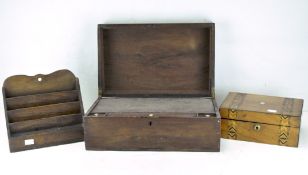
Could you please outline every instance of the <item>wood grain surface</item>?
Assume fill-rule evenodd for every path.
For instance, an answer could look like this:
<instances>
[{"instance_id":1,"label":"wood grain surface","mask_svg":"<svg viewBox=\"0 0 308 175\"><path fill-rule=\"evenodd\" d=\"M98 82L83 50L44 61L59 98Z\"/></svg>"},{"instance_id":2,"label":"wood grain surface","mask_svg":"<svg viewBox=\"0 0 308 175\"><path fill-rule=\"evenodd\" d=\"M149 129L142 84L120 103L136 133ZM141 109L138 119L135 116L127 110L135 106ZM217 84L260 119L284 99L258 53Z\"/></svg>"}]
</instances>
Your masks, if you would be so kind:
<instances>
[{"instance_id":1,"label":"wood grain surface","mask_svg":"<svg viewBox=\"0 0 308 175\"><path fill-rule=\"evenodd\" d=\"M61 70L45 75L39 74L34 76L18 75L12 76L6 79L3 85L3 96L6 118L7 131L8 133L10 147L10 151L13 152L50 146L81 141L83 140L82 116L84 112L83 109L78 78L76 78L72 72L68 70ZM30 140L30 145L26 142Z\"/></svg>"},{"instance_id":2,"label":"wood grain surface","mask_svg":"<svg viewBox=\"0 0 308 175\"><path fill-rule=\"evenodd\" d=\"M280 126L260 123L251 122L239 121L235 121L236 123L235 130L236 137L232 138L229 134L230 127L229 122L233 120L224 119L220 119L222 120L221 125L221 134L222 138L229 139L241 140L246 141L262 143L287 146L293 147L297 147L298 146L299 138L299 128L289 127L288 128L288 138L286 143L285 144L281 144L280 142L281 130ZM254 126L260 126L260 129L256 130Z\"/></svg>"},{"instance_id":3,"label":"wood grain surface","mask_svg":"<svg viewBox=\"0 0 308 175\"><path fill-rule=\"evenodd\" d=\"M40 148L44 147L60 145L61 144L65 144L83 141L83 131L82 126L83 125L79 124L78 125L74 125L62 127L57 127L59 128L53 129L54 128L38 131L29 132L22 134L24 133L15 134L9 139L10 147L10 151L13 152L21 151ZM29 145L25 145L25 141L27 140L31 140L32 138L34 142L34 144Z\"/></svg>"},{"instance_id":4,"label":"wood grain surface","mask_svg":"<svg viewBox=\"0 0 308 175\"><path fill-rule=\"evenodd\" d=\"M59 70L47 75L39 74L38 74L34 76L18 75L12 76L8 78L4 81L3 87L5 88L7 98L12 97L19 96L36 94L53 92L62 91L74 90L76 85L76 79L73 73L68 70Z\"/></svg>"},{"instance_id":5,"label":"wood grain surface","mask_svg":"<svg viewBox=\"0 0 308 175\"><path fill-rule=\"evenodd\" d=\"M213 23L192 24L108 24L98 25L98 75L99 97L89 110L84 118L85 140L87 150L153 150L176 151L220 151L220 118L215 101L214 84L214 74L215 28Z\"/></svg>"},{"instance_id":6,"label":"wood grain surface","mask_svg":"<svg viewBox=\"0 0 308 175\"><path fill-rule=\"evenodd\" d=\"M301 99L279 97L242 93L230 92L222 104L219 110L222 118L222 137L224 138L272 144L295 147L298 146L301 121L301 117L303 104L303 100Z\"/></svg>"},{"instance_id":7,"label":"wood grain surface","mask_svg":"<svg viewBox=\"0 0 308 175\"><path fill-rule=\"evenodd\" d=\"M79 114L75 114L63 115L45 118L41 118L36 120L28 120L19 122L11 123L9 125L10 129L12 134L22 132L35 131L39 130L52 128L57 127L61 127L65 126L78 124L82 123L82 117L80 113Z\"/></svg>"},{"instance_id":8,"label":"wood grain surface","mask_svg":"<svg viewBox=\"0 0 308 175\"><path fill-rule=\"evenodd\" d=\"M67 91L55 92L39 94L22 96L7 98L7 106L8 110L11 110L21 108L33 107L52 104L70 102L79 100L78 93L80 92L77 90L73 90L71 91Z\"/></svg>"},{"instance_id":9,"label":"wood grain surface","mask_svg":"<svg viewBox=\"0 0 308 175\"><path fill-rule=\"evenodd\" d=\"M236 107L234 106L234 108L238 111L247 111L271 114L283 115L296 117L300 117L302 113L303 103L303 99L280 97L261 95L242 93L234 92L230 92L226 98L225 99L220 108L231 109L236 103Z\"/></svg>"},{"instance_id":10,"label":"wood grain surface","mask_svg":"<svg viewBox=\"0 0 308 175\"><path fill-rule=\"evenodd\" d=\"M192 117L171 117L157 118L123 117L84 117L85 135L85 139L86 149L91 150L150 150L173 151L219 151L220 137L220 124L216 117L210 118Z\"/></svg>"},{"instance_id":11,"label":"wood grain surface","mask_svg":"<svg viewBox=\"0 0 308 175\"><path fill-rule=\"evenodd\" d=\"M212 90L214 86L214 24L209 23L205 24L150 24L128 25L98 25L99 61L99 87L101 96L146 96L187 95L204 96L213 97Z\"/></svg>"},{"instance_id":12,"label":"wood grain surface","mask_svg":"<svg viewBox=\"0 0 308 175\"><path fill-rule=\"evenodd\" d=\"M16 122L28 120L33 120L41 118L53 117L54 116L72 114L76 114L80 113L80 104L77 100L76 102L71 102L55 104L41 106L24 108L12 110L8 111L8 118L10 122Z\"/></svg>"}]
</instances>

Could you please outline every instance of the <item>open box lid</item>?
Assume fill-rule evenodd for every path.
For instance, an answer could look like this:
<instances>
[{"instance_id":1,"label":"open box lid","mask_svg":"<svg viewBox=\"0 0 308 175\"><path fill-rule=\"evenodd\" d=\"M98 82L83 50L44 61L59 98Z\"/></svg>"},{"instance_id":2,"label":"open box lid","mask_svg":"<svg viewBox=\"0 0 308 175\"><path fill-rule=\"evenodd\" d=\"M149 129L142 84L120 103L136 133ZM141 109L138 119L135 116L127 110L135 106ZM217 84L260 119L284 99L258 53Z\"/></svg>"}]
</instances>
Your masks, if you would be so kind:
<instances>
[{"instance_id":1,"label":"open box lid","mask_svg":"<svg viewBox=\"0 0 308 175\"><path fill-rule=\"evenodd\" d=\"M214 23L188 23L186 24L104 24L98 25L98 75L99 95L104 97L113 96L130 96L147 97L170 96L191 96L214 97L214 50Z\"/></svg>"}]
</instances>

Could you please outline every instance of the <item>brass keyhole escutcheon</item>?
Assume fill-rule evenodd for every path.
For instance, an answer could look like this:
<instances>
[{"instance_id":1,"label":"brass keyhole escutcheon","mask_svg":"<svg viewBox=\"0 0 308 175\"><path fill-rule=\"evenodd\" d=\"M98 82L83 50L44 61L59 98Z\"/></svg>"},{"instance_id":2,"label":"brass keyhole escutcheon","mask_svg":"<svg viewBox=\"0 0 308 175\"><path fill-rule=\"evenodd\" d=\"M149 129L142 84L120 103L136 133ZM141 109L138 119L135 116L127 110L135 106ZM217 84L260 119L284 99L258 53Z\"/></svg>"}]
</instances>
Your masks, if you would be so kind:
<instances>
[{"instance_id":1,"label":"brass keyhole escutcheon","mask_svg":"<svg viewBox=\"0 0 308 175\"><path fill-rule=\"evenodd\" d=\"M254 124L254 129L255 131L259 131L261 129L261 125L260 124L256 124L255 126Z\"/></svg>"}]
</instances>

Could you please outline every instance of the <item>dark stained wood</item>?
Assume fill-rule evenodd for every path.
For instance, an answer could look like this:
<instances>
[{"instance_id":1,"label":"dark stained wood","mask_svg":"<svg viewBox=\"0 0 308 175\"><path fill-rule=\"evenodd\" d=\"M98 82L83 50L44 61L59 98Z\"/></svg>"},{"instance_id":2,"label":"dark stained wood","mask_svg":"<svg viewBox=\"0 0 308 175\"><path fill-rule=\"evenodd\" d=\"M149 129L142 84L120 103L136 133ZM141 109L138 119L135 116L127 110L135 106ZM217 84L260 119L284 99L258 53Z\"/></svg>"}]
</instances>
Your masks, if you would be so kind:
<instances>
[{"instance_id":1,"label":"dark stained wood","mask_svg":"<svg viewBox=\"0 0 308 175\"><path fill-rule=\"evenodd\" d=\"M45 75L39 74L34 76L18 75L12 76L8 78L4 81L3 87L5 88L6 92L6 98L13 97L27 95L46 93L52 92L63 91L67 91L76 89L76 79L73 73L68 70L60 70L47 75Z\"/></svg>"},{"instance_id":2,"label":"dark stained wood","mask_svg":"<svg viewBox=\"0 0 308 175\"><path fill-rule=\"evenodd\" d=\"M3 85L3 95L6 118L7 129L10 147L10 151L13 152L62 144L75 142L83 140L82 114L84 113L83 109L78 78L75 77L73 73L68 70L60 70L47 75L40 74L33 76L18 75L7 78ZM27 140L31 141L28 146Z\"/></svg>"},{"instance_id":3,"label":"dark stained wood","mask_svg":"<svg viewBox=\"0 0 308 175\"><path fill-rule=\"evenodd\" d=\"M12 152L14 152L27 150L40 148L44 147L60 145L61 144L65 144L83 141L83 129L81 124L77 124L79 125L76 125L61 127L43 130L24 133L14 134L10 140L9 139L11 153ZM34 139L34 144L32 145L25 145L25 141L29 139Z\"/></svg>"},{"instance_id":4,"label":"dark stained wood","mask_svg":"<svg viewBox=\"0 0 308 175\"><path fill-rule=\"evenodd\" d=\"M93 150L151 150L174 151L219 151L220 125L215 117L211 118L193 117L176 117L176 115L172 117L156 118L122 117L105 117L101 116L95 117L86 117L83 125L91 127L85 127L85 137L86 149Z\"/></svg>"},{"instance_id":5,"label":"dark stained wood","mask_svg":"<svg viewBox=\"0 0 308 175\"><path fill-rule=\"evenodd\" d=\"M7 98L7 104L8 110L12 110L14 109L32 107L60 103L70 102L74 101L78 101L78 95L79 91L77 90L73 90L71 91L65 91L48 93L32 95L14 97L10 98Z\"/></svg>"},{"instance_id":6,"label":"dark stained wood","mask_svg":"<svg viewBox=\"0 0 308 175\"><path fill-rule=\"evenodd\" d=\"M175 151L220 151L220 117L215 100L214 85L214 23L205 24L116 24L98 25L98 73L99 97L88 111L84 118L85 142L87 150L152 150Z\"/></svg>"},{"instance_id":7,"label":"dark stained wood","mask_svg":"<svg viewBox=\"0 0 308 175\"><path fill-rule=\"evenodd\" d=\"M219 110L222 118L222 137L232 139L250 141L287 146L297 147L298 143L303 103L302 99L289 98L269 96L232 92L230 92L222 104ZM254 128L254 126L258 126L258 128Z\"/></svg>"},{"instance_id":8,"label":"dark stained wood","mask_svg":"<svg viewBox=\"0 0 308 175\"><path fill-rule=\"evenodd\" d=\"M33 107L17 109L8 111L8 117L10 122L16 122L28 120L35 120L35 119L51 117L61 115L76 114L80 113L80 106L79 101L75 101L77 102L71 102L63 103L48 105Z\"/></svg>"},{"instance_id":9,"label":"dark stained wood","mask_svg":"<svg viewBox=\"0 0 308 175\"><path fill-rule=\"evenodd\" d=\"M99 83L100 95L107 96L176 96L180 95L185 96L200 96L213 97L214 77L214 24L211 23L207 24L154 24L126 25L98 25L99 59Z\"/></svg>"},{"instance_id":10,"label":"dark stained wood","mask_svg":"<svg viewBox=\"0 0 308 175\"><path fill-rule=\"evenodd\" d=\"M52 128L57 127L61 127L65 126L78 124L82 123L82 118L81 114L72 114L68 115L63 115L46 118L42 118L35 120L29 120L18 122L13 123L9 123L9 128L10 126L11 133L26 132L31 131L35 131L39 130Z\"/></svg>"},{"instance_id":11,"label":"dark stained wood","mask_svg":"<svg viewBox=\"0 0 308 175\"><path fill-rule=\"evenodd\" d=\"M102 97L90 108L89 112L84 119L86 149L91 150L154 150L193 151L219 151L220 125L220 117L215 106L215 102L212 98L198 97L168 98L164 97L147 98Z\"/></svg>"}]
</instances>

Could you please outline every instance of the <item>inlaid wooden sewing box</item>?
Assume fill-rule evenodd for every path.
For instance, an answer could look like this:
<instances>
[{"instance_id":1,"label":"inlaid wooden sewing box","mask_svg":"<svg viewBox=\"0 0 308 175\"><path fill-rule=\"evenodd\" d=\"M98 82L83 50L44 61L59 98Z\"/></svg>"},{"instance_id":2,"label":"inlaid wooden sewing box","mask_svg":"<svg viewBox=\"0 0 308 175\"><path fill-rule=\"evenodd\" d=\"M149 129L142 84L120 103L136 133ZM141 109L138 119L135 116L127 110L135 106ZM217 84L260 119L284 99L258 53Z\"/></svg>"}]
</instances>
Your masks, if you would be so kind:
<instances>
[{"instance_id":1,"label":"inlaid wooden sewing box","mask_svg":"<svg viewBox=\"0 0 308 175\"><path fill-rule=\"evenodd\" d=\"M214 23L204 23L202 24L112 24L98 25L98 74L99 96L84 118L85 144L87 150L158 150L181 151L220 151L220 116L215 102L214 85Z\"/></svg>"},{"instance_id":2,"label":"inlaid wooden sewing box","mask_svg":"<svg viewBox=\"0 0 308 175\"><path fill-rule=\"evenodd\" d=\"M226 98L220 108L220 112L222 119L222 131L221 133L223 138L248 141L294 147L298 147L302 111L303 105L303 100L301 99L277 97L242 93L230 92Z\"/></svg>"},{"instance_id":3,"label":"inlaid wooden sewing box","mask_svg":"<svg viewBox=\"0 0 308 175\"><path fill-rule=\"evenodd\" d=\"M11 76L4 81L3 88L3 95L5 112L10 151L13 152L63 144L81 141L83 141L83 131L82 124L83 108L78 79L68 70L60 70L53 73L46 75L39 74L34 76L19 75Z\"/></svg>"}]
</instances>

